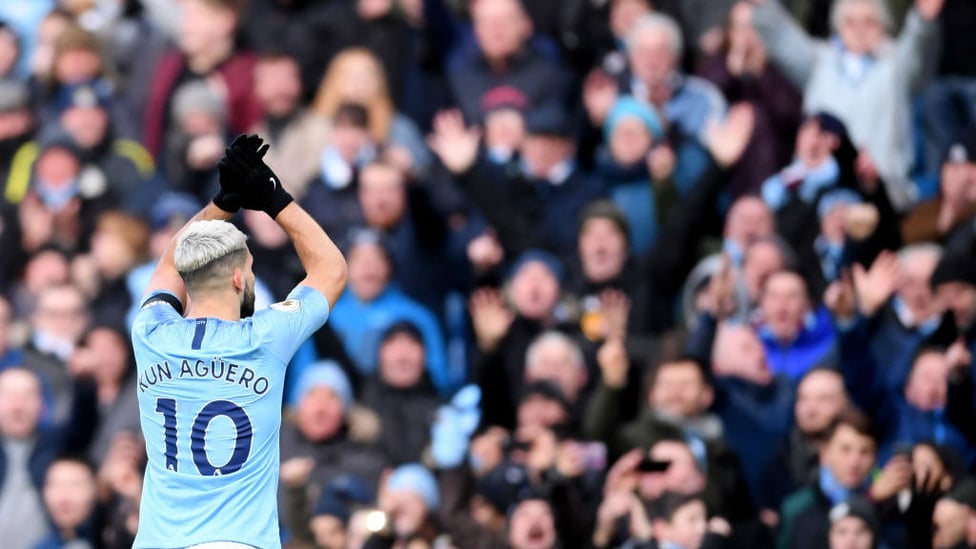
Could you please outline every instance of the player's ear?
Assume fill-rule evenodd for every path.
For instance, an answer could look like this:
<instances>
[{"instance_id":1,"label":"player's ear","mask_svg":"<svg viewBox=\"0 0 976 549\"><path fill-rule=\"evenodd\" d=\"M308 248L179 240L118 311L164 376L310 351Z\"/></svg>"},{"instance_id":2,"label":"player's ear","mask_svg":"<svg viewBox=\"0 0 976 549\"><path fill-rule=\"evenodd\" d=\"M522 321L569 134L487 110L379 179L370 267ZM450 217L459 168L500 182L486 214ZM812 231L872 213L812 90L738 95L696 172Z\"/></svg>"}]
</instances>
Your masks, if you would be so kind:
<instances>
[{"instance_id":1,"label":"player's ear","mask_svg":"<svg viewBox=\"0 0 976 549\"><path fill-rule=\"evenodd\" d=\"M232 278L235 289L242 291L245 289L244 277L242 269L238 267L235 267Z\"/></svg>"}]
</instances>

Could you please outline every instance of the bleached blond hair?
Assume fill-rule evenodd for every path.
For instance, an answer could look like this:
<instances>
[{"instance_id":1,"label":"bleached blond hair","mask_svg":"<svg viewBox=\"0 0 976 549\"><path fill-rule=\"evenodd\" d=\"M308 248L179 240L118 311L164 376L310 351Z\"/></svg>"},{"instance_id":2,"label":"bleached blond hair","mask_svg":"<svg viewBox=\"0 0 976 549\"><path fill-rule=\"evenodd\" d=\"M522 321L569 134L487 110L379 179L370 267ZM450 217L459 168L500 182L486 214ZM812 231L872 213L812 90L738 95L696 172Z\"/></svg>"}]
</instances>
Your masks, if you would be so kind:
<instances>
[{"instance_id":1,"label":"bleached blond hair","mask_svg":"<svg viewBox=\"0 0 976 549\"><path fill-rule=\"evenodd\" d=\"M667 34L670 46L676 57L680 57L683 53L683 38L681 29L674 19L666 15L659 13L649 13L641 16L632 23L625 37L625 43L628 50L633 50L639 39L645 34L653 32L663 32Z\"/></svg>"},{"instance_id":2,"label":"bleached blond hair","mask_svg":"<svg viewBox=\"0 0 976 549\"><path fill-rule=\"evenodd\" d=\"M229 222L218 220L200 220L188 224L179 235L174 252L174 264L188 286L200 285L213 279L243 262L247 250L247 236Z\"/></svg>"}]
</instances>

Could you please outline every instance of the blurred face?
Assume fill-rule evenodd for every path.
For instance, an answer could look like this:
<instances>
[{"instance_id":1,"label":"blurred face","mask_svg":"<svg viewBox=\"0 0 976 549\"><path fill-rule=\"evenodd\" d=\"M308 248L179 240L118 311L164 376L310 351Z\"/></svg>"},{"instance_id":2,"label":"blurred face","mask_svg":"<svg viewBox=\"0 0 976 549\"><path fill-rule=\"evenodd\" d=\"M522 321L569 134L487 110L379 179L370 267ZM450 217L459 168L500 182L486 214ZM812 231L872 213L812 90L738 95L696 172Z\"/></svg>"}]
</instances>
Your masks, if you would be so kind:
<instances>
[{"instance_id":1,"label":"blurred face","mask_svg":"<svg viewBox=\"0 0 976 549\"><path fill-rule=\"evenodd\" d=\"M721 325L717 334L712 358L714 374L718 376L734 376L748 381L757 385L766 385L772 381L772 374L767 366L764 347L756 334L749 328L745 326L737 326Z\"/></svg>"},{"instance_id":2,"label":"blurred face","mask_svg":"<svg viewBox=\"0 0 976 549\"><path fill-rule=\"evenodd\" d=\"M396 388L410 388L416 386L424 372L425 362L424 346L407 334L397 334L384 342L379 349L379 371L381 378L386 384Z\"/></svg>"},{"instance_id":3,"label":"blurred face","mask_svg":"<svg viewBox=\"0 0 976 549\"><path fill-rule=\"evenodd\" d=\"M60 119L62 125L81 147L85 149L91 149L100 143L105 136L108 129L109 116L101 107L72 107L63 112Z\"/></svg>"},{"instance_id":4,"label":"blurred face","mask_svg":"<svg viewBox=\"0 0 976 549\"><path fill-rule=\"evenodd\" d=\"M79 463L67 461L62 461L52 464L47 473L43 491L43 498L47 509L55 525L61 530L78 528L91 514L96 502L96 485L94 476L90 469Z\"/></svg>"},{"instance_id":5,"label":"blurred face","mask_svg":"<svg viewBox=\"0 0 976 549\"><path fill-rule=\"evenodd\" d=\"M32 317L32 326L34 330L42 331L66 341L76 342L82 334L85 328L87 320L84 300L80 292L75 288L68 286L60 286L46 289L40 295L36 311Z\"/></svg>"},{"instance_id":6,"label":"blurred face","mask_svg":"<svg viewBox=\"0 0 976 549\"><path fill-rule=\"evenodd\" d=\"M385 495L388 501L382 506L390 510L393 522L393 530L400 537L407 537L418 532L425 522L428 512L428 508L421 496L411 491L404 490L395 492L391 492Z\"/></svg>"},{"instance_id":7,"label":"blurred face","mask_svg":"<svg viewBox=\"0 0 976 549\"><path fill-rule=\"evenodd\" d=\"M626 238L614 222L605 218L593 218L586 221L581 229L578 242L580 258L584 275L588 281L599 283L613 279L620 275L628 257L628 248Z\"/></svg>"},{"instance_id":8,"label":"blurred face","mask_svg":"<svg viewBox=\"0 0 976 549\"><path fill-rule=\"evenodd\" d=\"M341 398L330 388L323 386L318 386L307 392L299 402L297 410L297 425L299 430L306 439L312 442L324 442L338 433L344 422L344 412Z\"/></svg>"},{"instance_id":9,"label":"blurred face","mask_svg":"<svg viewBox=\"0 0 976 549\"><path fill-rule=\"evenodd\" d=\"M266 115L274 117L283 117L293 113L301 97L301 82L298 64L292 59L285 56L260 60L255 67L254 76L255 93Z\"/></svg>"},{"instance_id":10,"label":"blurred face","mask_svg":"<svg viewBox=\"0 0 976 549\"><path fill-rule=\"evenodd\" d=\"M967 507L953 500L946 498L942 498L937 502L933 515L933 522L935 529L935 533L933 546L937 549L948 549L955 546L966 539L967 528L970 512Z\"/></svg>"},{"instance_id":11,"label":"blurred face","mask_svg":"<svg viewBox=\"0 0 976 549\"><path fill-rule=\"evenodd\" d=\"M312 517L310 524L310 528L314 537L316 546L325 549L346 549L346 533L345 528L342 523L337 517L324 515Z\"/></svg>"},{"instance_id":12,"label":"blurred face","mask_svg":"<svg viewBox=\"0 0 976 549\"><path fill-rule=\"evenodd\" d=\"M726 221L725 232L725 237L734 242L743 249L756 240L762 238L770 236L773 232L773 217L767 205L760 199L756 197L744 197L736 201L731 207Z\"/></svg>"},{"instance_id":13,"label":"blurred face","mask_svg":"<svg viewBox=\"0 0 976 549\"><path fill-rule=\"evenodd\" d=\"M615 0L611 2L609 15L610 21L610 27L615 37L619 40L623 40L635 20L644 15L651 13L651 9L649 3L644 0Z\"/></svg>"},{"instance_id":14,"label":"blurred face","mask_svg":"<svg viewBox=\"0 0 976 549\"><path fill-rule=\"evenodd\" d=\"M611 134L609 146L611 155L617 164L625 166L631 166L643 162L653 142L652 136L645 125L637 117L626 117L619 121Z\"/></svg>"},{"instance_id":15,"label":"blurred face","mask_svg":"<svg viewBox=\"0 0 976 549\"><path fill-rule=\"evenodd\" d=\"M941 171L940 191L944 202L964 207L976 201L976 162L948 162L943 164Z\"/></svg>"},{"instance_id":16,"label":"blurred face","mask_svg":"<svg viewBox=\"0 0 976 549\"><path fill-rule=\"evenodd\" d=\"M570 402L574 403L585 382L585 376L584 365L578 362L578 350L568 343L556 341L551 341L535 347L526 366L526 382L543 381L548 381L559 386L563 393Z\"/></svg>"},{"instance_id":17,"label":"blurred face","mask_svg":"<svg viewBox=\"0 0 976 549\"><path fill-rule=\"evenodd\" d=\"M553 514L549 504L540 500L529 500L519 504L510 518L509 535L509 543L512 549L551 549L555 546L557 541Z\"/></svg>"},{"instance_id":18,"label":"blurred face","mask_svg":"<svg viewBox=\"0 0 976 549\"><path fill-rule=\"evenodd\" d=\"M657 498L666 491L676 492L682 494L689 494L701 491L705 486L705 478L698 469L693 455L687 445L677 441L665 440L657 443L650 449L649 456L652 460L670 462L668 469L662 472L641 473L638 488L640 496L646 500L652 500Z\"/></svg>"},{"instance_id":19,"label":"blurred face","mask_svg":"<svg viewBox=\"0 0 976 549\"><path fill-rule=\"evenodd\" d=\"M846 396L842 377L836 373L818 370L809 374L802 379L797 390L797 398L794 409L797 426L800 432L808 436L814 436L823 432L837 416L846 404Z\"/></svg>"},{"instance_id":20,"label":"blurred face","mask_svg":"<svg viewBox=\"0 0 976 549\"><path fill-rule=\"evenodd\" d=\"M900 260L899 264L897 294L906 305L916 323L922 322L936 312L935 303L929 282L938 262L938 256L925 252L916 252L908 255Z\"/></svg>"},{"instance_id":21,"label":"blurred face","mask_svg":"<svg viewBox=\"0 0 976 549\"><path fill-rule=\"evenodd\" d=\"M752 48L763 48L762 42L759 38L752 24L752 6L747 2L738 2L733 7L729 15L728 38L731 50L742 50Z\"/></svg>"},{"instance_id":22,"label":"blurred face","mask_svg":"<svg viewBox=\"0 0 976 549\"><path fill-rule=\"evenodd\" d=\"M56 187L64 185L74 181L80 170L80 165L77 158L68 151L58 148L53 148L44 152L37 160L35 167L37 178L49 186Z\"/></svg>"},{"instance_id":23,"label":"blurred face","mask_svg":"<svg viewBox=\"0 0 976 549\"><path fill-rule=\"evenodd\" d=\"M79 351L84 351L91 354L96 360L95 376L97 381L108 383L119 383L127 372L129 365L129 355L127 341L123 340L116 331L106 328L96 328L90 332L83 347Z\"/></svg>"},{"instance_id":24,"label":"blurred face","mask_svg":"<svg viewBox=\"0 0 976 549\"><path fill-rule=\"evenodd\" d=\"M565 423L567 419L567 412L558 401L547 398L541 395L533 395L523 400L519 405L517 411L517 423L520 428L531 427L540 427L548 429Z\"/></svg>"},{"instance_id":25,"label":"blurred face","mask_svg":"<svg viewBox=\"0 0 976 549\"><path fill-rule=\"evenodd\" d=\"M395 168L382 165L371 165L364 169L360 177L358 195L361 208L366 222L371 226L387 229L393 227L403 218L406 208L406 193L402 174Z\"/></svg>"},{"instance_id":26,"label":"blurred face","mask_svg":"<svg viewBox=\"0 0 976 549\"><path fill-rule=\"evenodd\" d=\"M922 411L931 411L945 406L947 391L947 368L944 354L936 352L926 352L917 357L914 364L907 384L905 388L905 396L910 405Z\"/></svg>"},{"instance_id":27,"label":"blurred face","mask_svg":"<svg viewBox=\"0 0 976 549\"><path fill-rule=\"evenodd\" d=\"M662 540L670 541L684 548L697 548L701 546L707 529L707 512L704 502L697 500L687 503L676 510L669 522L659 521L657 523L659 533L657 537Z\"/></svg>"},{"instance_id":28,"label":"blurred face","mask_svg":"<svg viewBox=\"0 0 976 549\"><path fill-rule=\"evenodd\" d=\"M712 392L709 386L705 383L698 365L689 361L684 361L664 364L659 368L650 392L650 405L655 408L677 418L689 418L697 416L710 405L712 398Z\"/></svg>"},{"instance_id":29,"label":"blurred face","mask_svg":"<svg viewBox=\"0 0 976 549\"><path fill-rule=\"evenodd\" d=\"M963 330L967 330L973 323L974 317L976 317L976 287L962 282L954 281L944 283L939 285L936 290L936 295L939 301L947 306L953 313L957 325Z\"/></svg>"},{"instance_id":30,"label":"blurred face","mask_svg":"<svg viewBox=\"0 0 976 549\"><path fill-rule=\"evenodd\" d=\"M780 272L769 277L765 286L760 303L761 312L765 323L779 340L786 342L794 340L802 325L804 316L808 309L808 303L805 286L803 279L794 273Z\"/></svg>"},{"instance_id":31,"label":"blurred face","mask_svg":"<svg viewBox=\"0 0 976 549\"><path fill-rule=\"evenodd\" d=\"M86 49L75 49L62 52L57 59L54 67L55 79L62 84L72 84L89 81L98 77L101 72L101 60L97 52Z\"/></svg>"},{"instance_id":32,"label":"blurred face","mask_svg":"<svg viewBox=\"0 0 976 549\"><path fill-rule=\"evenodd\" d=\"M370 301L376 298L385 288L389 280L391 268L387 257L380 246L372 244L357 245L348 255L348 274L350 287L358 299L365 301Z\"/></svg>"},{"instance_id":33,"label":"blurred face","mask_svg":"<svg viewBox=\"0 0 976 549\"><path fill-rule=\"evenodd\" d=\"M827 241L835 243L841 244L845 241L846 235L845 228L847 220L847 214L849 206L845 204L838 204L828 210L820 221L821 230L821 234Z\"/></svg>"},{"instance_id":34,"label":"blurred face","mask_svg":"<svg viewBox=\"0 0 976 549\"><path fill-rule=\"evenodd\" d=\"M875 443L870 437L863 435L848 425L840 425L821 450L820 455L821 464L827 467L844 488L854 489L860 487L867 478L874 466L876 454Z\"/></svg>"},{"instance_id":35,"label":"blurred face","mask_svg":"<svg viewBox=\"0 0 976 549\"><path fill-rule=\"evenodd\" d=\"M502 61L518 52L524 42L531 35L531 22L525 14L517 0L476 0L471 7L471 13L475 36L483 55L490 61Z\"/></svg>"},{"instance_id":36,"label":"blurred face","mask_svg":"<svg viewBox=\"0 0 976 549\"><path fill-rule=\"evenodd\" d=\"M881 15L873 3L864 1L854 1L846 4L842 11L837 31L841 41L846 49L852 53L861 55L873 52L886 36Z\"/></svg>"},{"instance_id":37,"label":"blurred face","mask_svg":"<svg viewBox=\"0 0 976 549\"><path fill-rule=\"evenodd\" d=\"M381 90L381 81L378 74L383 70L376 60L366 55L354 54L346 58L339 71L340 77L337 79L342 99L364 105L368 104Z\"/></svg>"},{"instance_id":38,"label":"blurred face","mask_svg":"<svg viewBox=\"0 0 976 549\"><path fill-rule=\"evenodd\" d=\"M514 109L504 108L490 113L485 120L484 136L486 148L501 148L511 151L519 150L522 146L526 136L525 121L521 113Z\"/></svg>"},{"instance_id":39,"label":"blurred face","mask_svg":"<svg viewBox=\"0 0 976 549\"><path fill-rule=\"evenodd\" d=\"M137 258L134 251L123 237L115 231L102 228L97 230L92 236L91 247L92 255L101 274L108 280L113 280L126 273L137 265Z\"/></svg>"},{"instance_id":40,"label":"blurred face","mask_svg":"<svg viewBox=\"0 0 976 549\"><path fill-rule=\"evenodd\" d=\"M511 282L511 294L514 305L519 314L529 319L540 320L548 319L559 298L559 282L547 267L540 262L532 261L521 267Z\"/></svg>"},{"instance_id":41,"label":"blurred face","mask_svg":"<svg viewBox=\"0 0 976 549\"><path fill-rule=\"evenodd\" d=\"M337 150L342 158L350 164L355 162L360 152L371 143L369 132L364 128L357 127L347 123L342 123L334 126L331 138L332 144Z\"/></svg>"},{"instance_id":42,"label":"blurred face","mask_svg":"<svg viewBox=\"0 0 976 549\"><path fill-rule=\"evenodd\" d=\"M8 139L22 136L28 132L32 126L32 117L29 109L20 109L6 112L0 112L0 140Z\"/></svg>"},{"instance_id":43,"label":"blurred face","mask_svg":"<svg viewBox=\"0 0 976 549\"><path fill-rule=\"evenodd\" d=\"M179 6L181 13L179 31L179 40L180 46L184 53L191 57L208 51L212 48L222 44L231 39L236 27L236 17L230 10L222 9L203 0L181 0Z\"/></svg>"},{"instance_id":44,"label":"blurred face","mask_svg":"<svg viewBox=\"0 0 976 549\"><path fill-rule=\"evenodd\" d=\"M840 144L839 139L832 134L821 130L819 122L815 118L810 118L801 125L797 135L796 148L796 156L809 168L817 167L827 160Z\"/></svg>"},{"instance_id":45,"label":"blurred face","mask_svg":"<svg viewBox=\"0 0 976 549\"><path fill-rule=\"evenodd\" d=\"M66 283L69 275L69 264L63 255L57 252L48 250L37 254L27 264L24 277L25 285L28 291L36 296L45 288Z\"/></svg>"},{"instance_id":46,"label":"blurred face","mask_svg":"<svg viewBox=\"0 0 976 549\"><path fill-rule=\"evenodd\" d=\"M523 158L529 168L529 175L538 178L546 178L552 169L561 163L570 159L574 152L574 145L572 141L563 137L546 135L529 135L525 140L522 150Z\"/></svg>"},{"instance_id":47,"label":"blurred face","mask_svg":"<svg viewBox=\"0 0 976 549\"><path fill-rule=\"evenodd\" d=\"M839 520L831 525L829 535L830 549L872 549L873 545L873 535L869 527L862 519L853 516L849 516Z\"/></svg>"},{"instance_id":48,"label":"blurred face","mask_svg":"<svg viewBox=\"0 0 976 549\"><path fill-rule=\"evenodd\" d=\"M35 375L25 370L19 369L11 369L0 374L0 432L3 436L15 439L26 439L34 434L42 409L41 387L39 381Z\"/></svg>"},{"instance_id":49,"label":"blurred face","mask_svg":"<svg viewBox=\"0 0 976 549\"><path fill-rule=\"evenodd\" d=\"M676 68L677 60L677 54L674 50L668 33L661 30L646 31L637 37L629 54L631 68L635 76L651 88L666 84Z\"/></svg>"}]
</instances>

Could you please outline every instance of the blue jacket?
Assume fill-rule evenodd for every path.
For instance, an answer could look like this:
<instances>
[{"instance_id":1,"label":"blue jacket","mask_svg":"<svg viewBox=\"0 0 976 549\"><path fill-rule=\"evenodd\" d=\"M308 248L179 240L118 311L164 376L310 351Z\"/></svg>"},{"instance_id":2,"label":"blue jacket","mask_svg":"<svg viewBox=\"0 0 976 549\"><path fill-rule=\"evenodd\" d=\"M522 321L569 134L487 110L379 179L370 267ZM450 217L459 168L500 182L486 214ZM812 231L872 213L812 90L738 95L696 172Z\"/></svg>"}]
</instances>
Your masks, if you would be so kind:
<instances>
[{"instance_id":1,"label":"blue jacket","mask_svg":"<svg viewBox=\"0 0 976 549\"><path fill-rule=\"evenodd\" d=\"M367 374L375 372L377 355L381 339L387 329L397 322L406 320L414 324L422 334L427 362L427 369L433 383L441 394L448 394L463 384L465 373L463 368L453 368L447 361L444 339L435 316L427 309L407 296L393 285L388 285L386 289L371 302L361 302L348 287L334 305L329 322L342 341L350 358L355 364L360 373Z\"/></svg>"},{"instance_id":2,"label":"blue jacket","mask_svg":"<svg viewBox=\"0 0 976 549\"><path fill-rule=\"evenodd\" d=\"M795 340L786 345L781 344L767 328L759 327L758 334L765 348L768 365L774 373L787 375L795 382L813 367L830 362L836 351L836 336L830 315L823 307L807 317Z\"/></svg>"},{"instance_id":3,"label":"blue jacket","mask_svg":"<svg viewBox=\"0 0 976 549\"><path fill-rule=\"evenodd\" d=\"M738 378L717 378L715 382L716 399L713 408L722 420L726 442L739 456L744 474L755 502L760 500L762 475L768 464L776 455L774 449L780 445L791 429L793 420L794 384L787 376L778 375L767 386L759 386Z\"/></svg>"}]
</instances>

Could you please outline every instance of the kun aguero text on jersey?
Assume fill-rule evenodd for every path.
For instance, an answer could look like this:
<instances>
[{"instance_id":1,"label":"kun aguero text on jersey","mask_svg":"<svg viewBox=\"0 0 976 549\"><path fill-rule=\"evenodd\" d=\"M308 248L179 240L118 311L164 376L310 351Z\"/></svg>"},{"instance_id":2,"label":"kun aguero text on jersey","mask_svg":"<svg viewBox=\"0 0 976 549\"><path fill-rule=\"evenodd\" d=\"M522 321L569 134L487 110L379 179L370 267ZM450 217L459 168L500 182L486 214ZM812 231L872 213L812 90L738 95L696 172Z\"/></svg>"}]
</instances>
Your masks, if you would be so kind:
<instances>
[{"instance_id":1,"label":"kun aguero text on jersey","mask_svg":"<svg viewBox=\"0 0 976 549\"><path fill-rule=\"evenodd\" d=\"M260 396L264 395L271 385L267 377L257 376L251 368L216 358L210 361L183 359L177 372L168 361L154 364L142 371L138 378L140 391L145 392L158 383L175 379L197 379L210 378L240 385Z\"/></svg>"}]
</instances>

